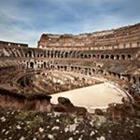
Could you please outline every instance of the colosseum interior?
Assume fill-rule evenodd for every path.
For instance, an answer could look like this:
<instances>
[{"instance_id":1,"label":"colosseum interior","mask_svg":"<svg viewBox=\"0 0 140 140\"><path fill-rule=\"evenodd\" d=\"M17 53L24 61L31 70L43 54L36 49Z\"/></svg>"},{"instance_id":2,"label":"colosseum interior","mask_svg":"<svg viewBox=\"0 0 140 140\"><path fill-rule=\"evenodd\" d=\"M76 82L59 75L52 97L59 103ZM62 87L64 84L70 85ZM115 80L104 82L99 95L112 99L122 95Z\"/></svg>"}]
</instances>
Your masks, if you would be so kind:
<instances>
[{"instance_id":1,"label":"colosseum interior","mask_svg":"<svg viewBox=\"0 0 140 140\"><path fill-rule=\"evenodd\" d=\"M0 41L0 106L3 108L10 108L20 110L33 110L41 112L58 112L75 113L79 115L86 115L88 110L89 113L94 113L98 115L102 115L102 111L106 110L112 120L128 118L128 116L136 117L140 118L140 42L140 23L134 25L123 27L116 29L102 31L98 32L75 35L67 34L42 34L39 40L36 48L29 47L27 44ZM3 116L0 120L4 122Z\"/></svg>"},{"instance_id":2,"label":"colosseum interior","mask_svg":"<svg viewBox=\"0 0 140 140\"><path fill-rule=\"evenodd\" d=\"M119 87L126 92L130 96L136 100L140 97L134 92L139 92L140 82L140 24L130 26L122 27L117 29L109 30L98 32L81 34L77 35L65 34L61 35L57 34L42 34L38 43L37 48L28 47L28 44L22 44L10 42L0 41L0 87L2 91L4 90L5 92L0 92L1 96L1 104L5 106L9 104L15 106L22 107L9 102L15 102L10 99L17 100L18 97L22 96L28 100L34 100L34 95L37 98L41 96L45 97L59 92L71 90L89 86L105 82L106 80L111 82Z\"/></svg>"}]
</instances>

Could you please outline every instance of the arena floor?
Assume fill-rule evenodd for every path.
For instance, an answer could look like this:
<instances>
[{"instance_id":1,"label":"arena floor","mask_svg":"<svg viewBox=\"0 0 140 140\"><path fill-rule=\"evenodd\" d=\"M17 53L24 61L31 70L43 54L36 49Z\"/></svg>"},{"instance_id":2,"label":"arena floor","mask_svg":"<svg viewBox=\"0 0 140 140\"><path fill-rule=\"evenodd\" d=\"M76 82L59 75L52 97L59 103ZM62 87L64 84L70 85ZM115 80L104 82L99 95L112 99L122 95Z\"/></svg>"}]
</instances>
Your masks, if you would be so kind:
<instances>
[{"instance_id":1,"label":"arena floor","mask_svg":"<svg viewBox=\"0 0 140 140\"><path fill-rule=\"evenodd\" d=\"M105 82L100 84L99 84L83 88L73 90L60 93L52 95L52 103L57 103L57 98L60 97L60 96L69 98L74 105L79 106L83 106L87 108L89 112L94 112L94 109L97 108L102 108L102 109L107 107L109 103L121 103L122 96L123 97L127 97L126 93L118 88L118 87L114 85L109 82Z\"/></svg>"}]
</instances>

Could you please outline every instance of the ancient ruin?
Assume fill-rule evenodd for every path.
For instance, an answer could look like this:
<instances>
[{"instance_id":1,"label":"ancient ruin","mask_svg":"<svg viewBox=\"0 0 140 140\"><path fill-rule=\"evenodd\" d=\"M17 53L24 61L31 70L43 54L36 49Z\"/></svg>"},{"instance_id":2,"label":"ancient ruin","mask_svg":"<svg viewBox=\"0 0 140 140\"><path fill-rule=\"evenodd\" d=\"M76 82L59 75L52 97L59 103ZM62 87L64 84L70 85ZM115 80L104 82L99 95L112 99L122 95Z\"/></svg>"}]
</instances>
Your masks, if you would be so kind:
<instances>
[{"instance_id":1,"label":"ancient ruin","mask_svg":"<svg viewBox=\"0 0 140 140\"><path fill-rule=\"evenodd\" d=\"M79 87L84 87L92 84L96 82L88 78L88 79L83 76L74 76L64 72L68 72L79 73L83 75L103 77L118 84L126 90L130 87L138 87L140 83L140 67L139 63L140 57L140 24L134 25L106 31L76 35L71 35L67 34L65 35L43 34L38 42L38 48L30 48L27 44L23 44L8 42L0 41L0 87L12 91L16 91L17 93L21 93L25 92L25 94L47 92L45 93L50 94L62 91L69 90ZM54 83L56 85L55 89L50 89ZM35 79L41 79L41 77L44 78L41 82ZM45 84L50 87L44 90ZM60 78L58 71L63 73ZM52 77L51 71L55 71L54 72ZM42 81L48 81L46 83Z\"/></svg>"},{"instance_id":2,"label":"ancient ruin","mask_svg":"<svg viewBox=\"0 0 140 140\"><path fill-rule=\"evenodd\" d=\"M124 92L125 96L118 95L122 99L120 103L110 103L106 112L105 116L113 121L117 120L121 121L126 119L128 117L140 117L140 23L137 24L110 30L76 35L66 34L58 35L60 34L42 34L36 48L32 48L25 44L16 43L10 42L0 41L0 106L3 108L33 110L41 112L54 112L75 113L79 115L87 115L87 109L75 105L67 98L58 97L58 104L51 103L51 94L53 96L61 92L73 90L86 87L105 83L106 80L116 88ZM104 115L104 110L99 109L95 109L95 114L100 116Z\"/></svg>"}]
</instances>

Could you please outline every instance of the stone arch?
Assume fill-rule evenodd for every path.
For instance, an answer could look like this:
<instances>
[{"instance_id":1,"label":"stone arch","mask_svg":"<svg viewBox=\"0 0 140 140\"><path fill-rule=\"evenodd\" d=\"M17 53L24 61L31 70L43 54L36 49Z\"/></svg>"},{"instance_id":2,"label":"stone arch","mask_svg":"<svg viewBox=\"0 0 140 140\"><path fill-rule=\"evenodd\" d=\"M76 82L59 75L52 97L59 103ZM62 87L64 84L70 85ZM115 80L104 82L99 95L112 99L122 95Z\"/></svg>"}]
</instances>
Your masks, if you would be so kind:
<instances>
[{"instance_id":1,"label":"stone arch","mask_svg":"<svg viewBox=\"0 0 140 140\"><path fill-rule=\"evenodd\" d=\"M110 57L113 61L114 59L114 55L111 55Z\"/></svg>"},{"instance_id":2,"label":"stone arch","mask_svg":"<svg viewBox=\"0 0 140 140\"><path fill-rule=\"evenodd\" d=\"M34 69L34 62L30 62L30 68Z\"/></svg>"},{"instance_id":3,"label":"stone arch","mask_svg":"<svg viewBox=\"0 0 140 140\"><path fill-rule=\"evenodd\" d=\"M28 57L32 57L32 51L28 51L27 55L28 53Z\"/></svg>"},{"instance_id":4,"label":"stone arch","mask_svg":"<svg viewBox=\"0 0 140 140\"><path fill-rule=\"evenodd\" d=\"M65 52L64 57L67 58L68 58L68 52Z\"/></svg>"},{"instance_id":5,"label":"stone arch","mask_svg":"<svg viewBox=\"0 0 140 140\"><path fill-rule=\"evenodd\" d=\"M53 52L52 50L50 55L52 59L54 57Z\"/></svg>"},{"instance_id":6,"label":"stone arch","mask_svg":"<svg viewBox=\"0 0 140 140\"><path fill-rule=\"evenodd\" d=\"M46 57L46 51L44 51L44 57Z\"/></svg>"},{"instance_id":7,"label":"stone arch","mask_svg":"<svg viewBox=\"0 0 140 140\"><path fill-rule=\"evenodd\" d=\"M37 57L40 57L40 54L38 52Z\"/></svg>"},{"instance_id":8,"label":"stone arch","mask_svg":"<svg viewBox=\"0 0 140 140\"><path fill-rule=\"evenodd\" d=\"M74 69L73 65L72 67L71 65L71 71L75 70Z\"/></svg>"},{"instance_id":9,"label":"stone arch","mask_svg":"<svg viewBox=\"0 0 140 140\"><path fill-rule=\"evenodd\" d=\"M118 73L117 75L120 80L121 75Z\"/></svg>"},{"instance_id":10,"label":"stone arch","mask_svg":"<svg viewBox=\"0 0 140 140\"><path fill-rule=\"evenodd\" d=\"M127 56L129 60L131 59L131 55L129 53Z\"/></svg>"},{"instance_id":11,"label":"stone arch","mask_svg":"<svg viewBox=\"0 0 140 140\"><path fill-rule=\"evenodd\" d=\"M78 67L78 71L82 70L81 69L81 67Z\"/></svg>"},{"instance_id":12,"label":"stone arch","mask_svg":"<svg viewBox=\"0 0 140 140\"><path fill-rule=\"evenodd\" d=\"M125 55L123 53L121 56L122 60L125 60Z\"/></svg>"},{"instance_id":13,"label":"stone arch","mask_svg":"<svg viewBox=\"0 0 140 140\"><path fill-rule=\"evenodd\" d=\"M92 73L95 73L95 69L92 69Z\"/></svg>"},{"instance_id":14,"label":"stone arch","mask_svg":"<svg viewBox=\"0 0 140 140\"><path fill-rule=\"evenodd\" d=\"M89 75L92 75L92 70L93 69L89 68Z\"/></svg>"},{"instance_id":15,"label":"stone arch","mask_svg":"<svg viewBox=\"0 0 140 140\"><path fill-rule=\"evenodd\" d=\"M99 59L100 57L99 53L98 55L97 53L96 58Z\"/></svg>"},{"instance_id":16,"label":"stone arch","mask_svg":"<svg viewBox=\"0 0 140 140\"><path fill-rule=\"evenodd\" d=\"M136 82L136 78L134 77L132 77L134 85Z\"/></svg>"},{"instance_id":17,"label":"stone arch","mask_svg":"<svg viewBox=\"0 0 140 140\"><path fill-rule=\"evenodd\" d=\"M63 58L64 56L64 52L61 52L60 54L60 58Z\"/></svg>"},{"instance_id":18,"label":"stone arch","mask_svg":"<svg viewBox=\"0 0 140 140\"><path fill-rule=\"evenodd\" d=\"M116 55L116 60L119 60L120 56L118 55Z\"/></svg>"},{"instance_id":19,"label":"stone arch","mask_svg":"<svg viewBox=\"0 0 140 140\"><path fill-rule=\"evenodd\" d=\"M60 51L57 52L57 57L60 58Z\"/></svg>"},{"instance_id":20,"label":"stone arch","mask_svg":"<svg viewBox=\"0 0 140 140\"><path fill-rule=\"evenodd\" d=\"M57 67L58 71L60 68L59 64Z\"/></svg>"},{"instance_id":21,"label":"stone arch","mask_svg":"<svg viewBox=\"0 0 140 140\"><path fill-rule=\"evenodd\" d=\"M62 65L60 66L61 70L64 70L64 66Z\"/></svg>"},{"instance_id":22,"label":"stone arch","mask_svg":"<svg viewBox=\"0 0 140 140\"><path fill-rule=\"evenodd\" d=\"M54 56L56 59L57 55L57 51L54 51Z\"/></svg>"},{"instance_id":23,"label":"stone arch","mask_svg":"<svg viewBox=\"0 0 140 140\"><path fill-rule=\"evenodd\" d=\"M99 68L100 70L101 66L100 64L99 64L97 64L97 68Z\"/></svg>"},{"instance_id":24,"label":"stone arch","mask_svg":"<svg viewBox=\"0 0 140 140\"><path fill-rule=\"evenodd\" d=\"M101 68L99 71L98 69L98 74L103 74L103 70Z\"/></svg>"},{"instance_id":25,"label":"stone arch","mask_svg":"<svg viewBox=\"0 0 140 140\"><path fill-rule=\"evenodd\" d=\"M82 59L84 55L82 54L80 54L80 56Z\"/></svg>"},{"instance_id":26,"label":"stone arch","mask_svg":"<svg viewBox=\"0 0 140 140\"><path fill-rule=\"evenodd\" d=\"M45 68L47 67L47 63L45 61L43 64L44 69Z\"/></svg>"},{"instance_id":27,"label":"stone arch","mask_svg":"<svg viewBox=\"0 0 140 140\"><path fill-rule=\"evenodd\" d=\"M91 58L91 54L90 55L89 53L88 58Z\"/></svg>"},{"instance_id":28,"label":"stone arch","mask_svg":"<svg viewBox=\"0 0 140 140\"><path fill-rule=\"evenodd\" d=\"M48 49L47 54L47 56L50 57L50 51Z\"/></svg>"},{"instance_id":29,"label":"stone arch","mask_svg":"<svg viewBox=\"0 0 140 140\"><path fill-rule=\"evenodd\" d=\"M43 57L45 55L42 53L41 52L40 57Z\"/></svg>"},{"instance_id":30,"label":"stone arch","mask_svg":"<svg viewBox=\"0 0 140 140\"><path fill-rule=\"evenodd\" d=\"M92 58L96 58L96 54L95 56L93 53Z\"/></svg>"},{"instance_id":31,"label":"stone arch","mask_svg":"<svg viewBox=\"0 0 140 140\"><path fill-rule=\"evenodd\" d=\"M101 55L101 59L104 59L104 55Z\"/></svg>"},{"instance_id":32,"label":"stone arch","mask_svg":"<svg viewBox=\"0 0 140 140\"><path fill-rule=\"evenodd\" d=\"M86 55L85 53L84 58L88 58L87 53Z\"/></svg>"},{"instance_id":33,"label":"stone arch","mask_svg":"<svg viewBox=\"0 0 140 140\"><path fill-rule=\"evenodd\" d=\"M67 71L67 66L64 66L64 70Z\"/></svg>"},{"instance_id":34,"label":"stone arch","mask_svg":"<svg viewBox=\"0 0 140 140\"><path fill-rule=\"evenodd\" d=\"M108 59L109 59L109 55L106 55L105 58Z\"/></svg>"}]
</instances>

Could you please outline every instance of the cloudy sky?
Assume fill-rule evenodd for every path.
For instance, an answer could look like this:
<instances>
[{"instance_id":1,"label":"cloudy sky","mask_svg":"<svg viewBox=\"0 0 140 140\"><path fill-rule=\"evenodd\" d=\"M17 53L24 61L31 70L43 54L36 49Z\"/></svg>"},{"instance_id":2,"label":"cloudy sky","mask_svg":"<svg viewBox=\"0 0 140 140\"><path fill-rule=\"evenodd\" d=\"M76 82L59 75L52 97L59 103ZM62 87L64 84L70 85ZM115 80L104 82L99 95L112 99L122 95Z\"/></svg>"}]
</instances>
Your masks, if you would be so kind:
<instances>
[{"instance_id":1,"label":"cloudy sky","mask_svg":"<svg viewBox=\"0 0 140 140\"><path fill-rule=\"evenodd\" d=\"M121 26L134 24L140 22L140 0L0 0L0 40L12 41L19 42L28 43L31 47L36 47L37 42L42 33L69 33L76 34L86 32L92 32L100 30L115 28Z\"/></svg>"}]
</instances>

